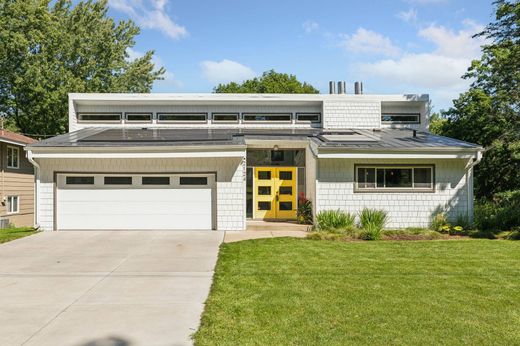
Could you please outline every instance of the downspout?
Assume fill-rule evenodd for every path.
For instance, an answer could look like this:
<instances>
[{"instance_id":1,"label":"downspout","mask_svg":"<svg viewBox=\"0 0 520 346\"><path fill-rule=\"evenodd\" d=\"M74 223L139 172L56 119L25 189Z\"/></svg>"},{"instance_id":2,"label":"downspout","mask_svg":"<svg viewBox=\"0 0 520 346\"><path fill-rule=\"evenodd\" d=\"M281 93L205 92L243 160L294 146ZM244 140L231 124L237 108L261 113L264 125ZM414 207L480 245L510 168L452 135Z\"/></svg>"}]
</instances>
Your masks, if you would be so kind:
<instances>
[{"instance_id":1,"label":"downspout","mask_svg":"<svg viewBox=\"0 0 520 346\"><path fill-rule=\"evenodd\" d=\"M38 211L39 207L38 198L39 189L40 173L40 166L34 159L31 150L27 150L27 158L30 163L35 167L35 174L34 195L34 224L36 229L39 229L40 227L38 220Z\"/></svg>"},{"instance_id":2,"label":"downspout","mask_svg":"<svg viewBox=\"0 0 520 346\"><path fill-rule=\"evenodd\" d=\"M469 223L472 224L473 222L474 212L473 203L474 205L473 186L473 168L481 161L482 157L482 152L480 149L477 153L476 157L469 160L466 166L466 174L467 200L467 218Z\"/></svg>"}]
</instances>

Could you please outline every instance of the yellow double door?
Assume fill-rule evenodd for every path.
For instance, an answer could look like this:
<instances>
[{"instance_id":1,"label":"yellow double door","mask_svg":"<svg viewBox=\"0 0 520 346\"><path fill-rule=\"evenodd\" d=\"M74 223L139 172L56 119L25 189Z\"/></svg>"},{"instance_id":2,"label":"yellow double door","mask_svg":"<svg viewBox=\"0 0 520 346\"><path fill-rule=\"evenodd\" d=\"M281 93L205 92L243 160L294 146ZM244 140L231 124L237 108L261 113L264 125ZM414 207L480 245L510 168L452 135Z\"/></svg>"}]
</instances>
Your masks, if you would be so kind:
<instances>
[{"instance_id":1,"label":"yellow double door","mask_svg":"<svg viewBox=\"0 0 520 346\"><path fill-rule=\"evenodd\" d=\"M296 167L255 167L254 180L254 213L253 217L256 219L296 219L297 198L296 183L297 179L296 174L297 172Z\"/></svg>"}]
</instances>

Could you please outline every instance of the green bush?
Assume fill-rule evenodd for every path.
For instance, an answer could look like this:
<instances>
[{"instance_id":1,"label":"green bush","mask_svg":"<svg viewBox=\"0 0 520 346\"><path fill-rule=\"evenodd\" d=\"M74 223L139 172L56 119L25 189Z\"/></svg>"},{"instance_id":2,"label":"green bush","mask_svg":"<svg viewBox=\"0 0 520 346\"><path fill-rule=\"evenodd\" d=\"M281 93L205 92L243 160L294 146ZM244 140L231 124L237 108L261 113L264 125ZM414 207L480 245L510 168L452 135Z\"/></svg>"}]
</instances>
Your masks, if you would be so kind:
<instances>
[{"instance_id":1,"label":"green bush","mask_svg":"<svg viewBox=\"0 0 520 346\"><path fill-rule=\"evenodd\" d=\"M445 213L440 212L433 215L432 219L430 223L430 229L434 231L444 233L448 233L449 231L450 225L447 219L447 217Z\"/></svg>"},{"instance_id":2,"label":"green bush","mask_svg":"<svg viewBox=\"0 0 520 346\"><path fill-rule=\"evenodd\" d=\"M316 216L316 229L319 231L336 231L341 232L353 230L355 227L355 215L343 211L337 210L326 210L319 212Z\"/></svg>"},{"instance_id":3,"label":"green bush","mask_svg":"<svg viewBox=\"0 0 520 346\"><path fill-rule=\"evenodd\" d=\"M312 224L313 219L312 210L312 202L308 199L306 198L304 194L300 194L299 199L298 197L297 219L298 223L303 224Z\"/></svg>"},{"instance_id":4,"label":"green bush","mask_svg":"<svg viewBox=\"0 0 520 346\"><path fill-rule=\"evenodd\" d=\"M479 229L497 232L498 231L510 231L520 226L520 190L515 190L495 194L491 200L482 200L477 202L475 206L475 224Z\"/></svg>"},{"instance_id":5,"label":"green bush","mask_svg":"<svg viewBox=\"0 0 520 346\"><path fill-rule=\"evenodd\" d=\"M359 217L360 221L360 228L362 228L362 231L360 235L362 239L367 240L377 240L381 239L381 233L388 221L388 215L386 211L366 208L364 208L360 213Z\"/></svg>"}]
</instances>

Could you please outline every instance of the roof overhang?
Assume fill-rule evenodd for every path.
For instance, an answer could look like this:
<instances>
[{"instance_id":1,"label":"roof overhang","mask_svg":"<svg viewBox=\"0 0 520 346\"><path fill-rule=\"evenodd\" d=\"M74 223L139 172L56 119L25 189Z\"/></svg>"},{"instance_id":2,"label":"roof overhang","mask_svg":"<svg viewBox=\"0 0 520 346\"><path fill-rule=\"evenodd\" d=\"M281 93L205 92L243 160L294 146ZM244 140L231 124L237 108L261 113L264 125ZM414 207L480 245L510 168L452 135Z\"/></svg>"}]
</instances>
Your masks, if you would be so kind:
<instances>
[{"instance_id":1,"label":"roof overhang","mask_svg":"<svg viewBox=\"0 0 520 346\"><path fill-rule=\"evenodd\" d=\"M346 149L338 150L325 150L322 148L318 148L317 153L317 158L322 159L476 159L481 157L483 150L479 149L480 150L462 150L459 148L446 148L434 150L428 149L388 150L372 149L374 150L350 150Z\"/></svg>"}]
</instances>

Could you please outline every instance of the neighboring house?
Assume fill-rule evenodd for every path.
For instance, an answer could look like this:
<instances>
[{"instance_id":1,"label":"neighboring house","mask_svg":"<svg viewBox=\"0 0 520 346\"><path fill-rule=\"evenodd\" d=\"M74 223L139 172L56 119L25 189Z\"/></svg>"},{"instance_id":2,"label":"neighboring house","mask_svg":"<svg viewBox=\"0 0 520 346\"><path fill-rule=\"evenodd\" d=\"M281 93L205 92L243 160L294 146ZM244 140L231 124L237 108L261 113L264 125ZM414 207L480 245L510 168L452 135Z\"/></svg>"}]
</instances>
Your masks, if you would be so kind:
<instances>
[{"instance_id":1,"label":"neighboring house","mask_svg":"<svg viewBox=\"0 0 520 346\"><path fill-rule=\"evenodd\" d=\"M482 148L476 145L428 133L428 95L289 94L69 94L69 133L36 143L27 148L29 157L37 168L37 223L46 230L113 229L197 229L244 230L248 219L295 219L299 194L304 194L313 202L313 213L331 208L357 212L366 207L388 210L390 220L388 227L427 226L433 213L445 210L452 219L460 215L471 217L473 209L473 166L480 160Z\"/></svg>"},{"instance_id":2,"label":"neighboring house","mask_svg":"<svg viewBox=\"0 0 520 346\"><path fill-rule=\"evenodd\" d=\"M1 201L1 206L0 219L4 228L8 223L17 226L34 226L34 166L27 160L24 146L37 142L35 140L25 136L2 129L0 131L0 149L1 157L0 161L1 173L0 181L1 187L0 195Z\"/></svg>"}]
</instances>

